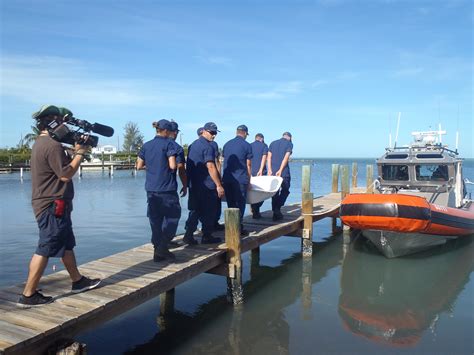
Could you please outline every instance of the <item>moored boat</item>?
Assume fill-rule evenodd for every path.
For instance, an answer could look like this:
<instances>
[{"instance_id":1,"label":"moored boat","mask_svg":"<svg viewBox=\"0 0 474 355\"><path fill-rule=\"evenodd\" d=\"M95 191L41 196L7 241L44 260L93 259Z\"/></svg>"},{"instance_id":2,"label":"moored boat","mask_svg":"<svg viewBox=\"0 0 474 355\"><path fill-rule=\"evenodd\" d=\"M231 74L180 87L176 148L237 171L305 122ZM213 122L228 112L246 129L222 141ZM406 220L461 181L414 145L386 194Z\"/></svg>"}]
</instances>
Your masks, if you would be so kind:
<instances>
[{"instance_id":1,"label":"moored boat","mask_svg":"<svg viewBox=\"0 0 474 355\"><path fill-rule=\"evenodd\" d=\"M386 152L377 162L379 176L375 194L350 194L341 203L340 217L344 224L361 231L362 235L371 240L386 257L395 257L418 252L437 245L444 244L447 240L474 234L474 202L468 198L462 172L462 161L456 151L449 150L437 140L437 135L444 132L414 132L415 142L408 147L388 148Z\"/></svg>"}]
</instances>

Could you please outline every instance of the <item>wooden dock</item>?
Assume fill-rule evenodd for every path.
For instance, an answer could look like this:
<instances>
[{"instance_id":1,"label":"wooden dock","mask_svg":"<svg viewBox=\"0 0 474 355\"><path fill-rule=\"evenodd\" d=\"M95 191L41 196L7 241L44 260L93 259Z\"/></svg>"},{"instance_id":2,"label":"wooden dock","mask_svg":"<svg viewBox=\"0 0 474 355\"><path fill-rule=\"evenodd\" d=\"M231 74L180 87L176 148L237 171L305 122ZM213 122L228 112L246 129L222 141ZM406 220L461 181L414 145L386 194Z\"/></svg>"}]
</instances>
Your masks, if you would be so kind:
<instances>
[{"instance_id":1,"label":"wooden dock","mask_svg":"<svg viewBox=\"0 0 474 355\"><path fill-rule=\"evenodd\" d=\"M250 232L248 237L240 238L238 215L238 209L225 209L226 223L226 231L214 234L225 238L226 243L219 245L180 245L172 250L178 259L173 263L162 262L158 263L153 262L153 248L150 243L110 256L95 260L79 266L80 271L91 277L100 277L102 282L99 288L78 294L70 294L70 278L65 270L42 278L40 286L43 293L55 297L55 302L39 307L27 309L16 308L16 301L23 290L24 284L0 289L0 354L20 354L39 353L49 348L59 339L70 338L82 331L104 322L141 304L161 294L161 307L166 307L167 299L174 297L174 288L182 283L203 273L207 272L227 277L229 299L235 304L243 303L242 272L241 253L248 251L257 254L260 246L282 236L294 236L301 237L303 255L311 255L312 235L312 223L326 217L333 217L333 228L338 214L342 193L337 192L313 199L309 189L309 178L306 188L303 184L303 203L283 207L284 220L273 222L271 211L262 212L263 218L256 221L249 216L244 219L244 228ZM231 221L237 215L236 223Z\"/></svg>"}]
</instances>

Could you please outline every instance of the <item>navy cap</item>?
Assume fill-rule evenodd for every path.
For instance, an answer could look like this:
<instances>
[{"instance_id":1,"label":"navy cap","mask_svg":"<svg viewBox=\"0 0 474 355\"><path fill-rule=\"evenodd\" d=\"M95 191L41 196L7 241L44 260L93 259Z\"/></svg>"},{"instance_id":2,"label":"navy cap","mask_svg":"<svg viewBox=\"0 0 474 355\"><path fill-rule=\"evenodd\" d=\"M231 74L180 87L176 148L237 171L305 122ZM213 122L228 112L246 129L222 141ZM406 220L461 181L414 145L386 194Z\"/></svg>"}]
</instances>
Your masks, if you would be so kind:
<instances>
[{"instance_id":1,"label":"navy cap","mask_svg":"<svg viewBox=\"0 0 474 355\"><path fill-rule=\"evenodd\" d=\"M289 132L284 132L283 135L284 137L285 135L288 136L290 138L292 138L292 134Z\"/></svg>"},{"instance_id":2,"label":"navy cap","mask_svg":"<svg viewBox=\"0 0 474 355\"><path fill-rule=\"evenodd\" d=\"M168 130L175 132L179 131L178 125L175 121L171 121L170 124L170 129Z\"/></svg>"},{"instance_id":3,"label":"navy cap","mask_svg":"<svg viewBox=\"0 0 474 355\"><path fill-rule=\"evenodd\" d=\"M157 126L158 129L171 130L171 125L170 121L169 121L165 119L162 119L158 121L156 126Z\"/></svg>"},{"instance_id":4,"label":"navy cap","mask_svg":"<svg viewBox=\"0 0 474 355\"><path fill-rule=\"evenodd\" d=\"M217 125L213 122L209 122L205 124L203 128L204 130L212 132L220 132L217 127Z\"/></svg>"},{"instance_id":5,"label":"navy cap","mask_svg":"<svg viewBox=\"0 0 474 355\"><path fill-rule=\"evenodd\" d=\"M197 129L197 135L200 136L201 136L204 129L205 128L201 127Z\"/></svg>"},{"instance_id":6,"label":"navy cap","mask_svg":"<svg viewBox=\"0 0 474 355\"><path fill-rule=\"evenodd\" d=\"M237 128L237 130L246 132L247 134L248 132L248 127L245 125L239 125Z\"/></svg>"},{"instance_id":7,"label":"navy cap","mask_svg":"<svg viewBox=\"0 0 474 355\"><path fill-rule=\"evenodd\" d=\"M255 137L258 138L256 137L264 139L264 135L261 133L257 133Z\"/></svg>"}]
</instances>

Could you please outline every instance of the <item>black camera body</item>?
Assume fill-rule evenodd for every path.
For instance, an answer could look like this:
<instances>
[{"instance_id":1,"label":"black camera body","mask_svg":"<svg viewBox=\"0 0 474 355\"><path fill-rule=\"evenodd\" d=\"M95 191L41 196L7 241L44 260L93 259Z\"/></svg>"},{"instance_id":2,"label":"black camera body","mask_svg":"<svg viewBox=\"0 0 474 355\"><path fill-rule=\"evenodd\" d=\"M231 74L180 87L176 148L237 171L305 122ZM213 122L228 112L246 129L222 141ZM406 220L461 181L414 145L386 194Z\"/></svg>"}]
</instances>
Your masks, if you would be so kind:
<instances>
[{"instance_id":1,"label":"black camera body","mask_svg":"<svg viewBox=\"0 0 474 355\"><path fill-rule=\"evenodd\" d=\"M48 123L47 129L52 138L62 143L73 145L76 144L81 144L95 147L98 145L99 137L88 133L91 131L105 136L110 137L115 133L112 127L107 126L96 123L92 124L87 121L78 119L69 114L67 114L62 117L62 121L54 120ZM74 131L69 128L68 124L78 127L78 130Z\"/></svg>"}]
</instances>

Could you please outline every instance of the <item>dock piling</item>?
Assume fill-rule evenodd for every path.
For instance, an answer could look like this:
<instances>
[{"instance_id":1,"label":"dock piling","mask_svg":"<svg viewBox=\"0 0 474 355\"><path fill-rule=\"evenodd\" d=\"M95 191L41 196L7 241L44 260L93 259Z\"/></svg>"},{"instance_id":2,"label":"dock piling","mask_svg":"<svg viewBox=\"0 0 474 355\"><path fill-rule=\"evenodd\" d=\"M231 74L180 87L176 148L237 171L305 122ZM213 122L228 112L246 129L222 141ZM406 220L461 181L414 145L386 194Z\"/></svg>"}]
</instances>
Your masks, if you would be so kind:
<instances>
[{"instance_id":1,"label":"dock piling","mask_svg":"<svg viewBox=\"0 0 474 355\"><path fill-rule=\"evenodd\" d=\"M349 169L348 165L342 165L340 171L341 169L341 200L350 192L349 181Z\"/></svg>"},{"instance_id":2,"label":"dock piling","mask_svg":"<svg viewBox=\"0 0 474 355\"><path fill-rule=\"evenodd\" d=\"M349 167L348 165L344 165L342 166L341 167L341 201L343 200L346 195L350 193L349 182ZM349 231L349 227L343 224L342 227L344 232L345 231Z\"/></svg>"},{"instance_id":3,"label":"dock piling","mask_svg":"<svg viewBox=\"0 0 474 355\"><path fill-rule=\"evenodd\" d=\"M332 191L333 193L338 192L339 176L339 164L332 164Z\"/></svg>"},{"instance_id":4,"label":"dock piling","mask_svg":"<svg viewBox=\"0 0 474 355\"><path fill-rule=\"evenodd\" d=\"M303 256L302 261L302 293L301 298L302 296L303 318L304 320L308 320L312 319L312 256Z\"/></svg>"},{"instance_id":5,"label":"dock piling","mask_svg":"<svg viewBox=\"0 0 474 355\"><path fill-rule=\"evenodd\" d=\"M309 192L311 191L311 166L307 165L303 165L302 168L302 193Z\"/></svg>"},{"instance_id":6,"label":"dock piling","mask_svg":"<svg viewBox=\"0 0 474 355\"><path fill-rule=\"evenodd\" d=\"M224 210L225 222L225 240L227 247L227 261L229 268L229 274L227 278L227 298L235 305L243 304L242 268L241 248L240 229L240 210L237 208L229 208Z\"/></svg>"},{"instance_id":7,"label":"dock piling","mask_svg":"<svg viewBox=\"0 0 474 355\"><path fill-rule=\"evenodd\" d=\"M368 164L366 167L366 178L367 192L368 194L372 194L374 191L374 187L373 170L373 166L372 164Z\"/></svg>"},{"instance_id":8,"label":"dock piling","mask_svg":"<svg viewBox=\"0 0 474 355\"><path fill-rule=\"evenodd\" d=\"M313 212L313 193L309 192L303 193L302 206L302 212L304 220L303 222L302 245L302 252L303 256L312 256L312 242L313 224L313 220L312 216Z\"/></svg>"},{"instance_id":9,"label":"dock piling","mask_svg":"<svg viewBox=\"0 0 474 355\"><path fill-rule=\"evenodd\" d=\"M356 188L357 186L357 182L358 168L358 164L355 162L353 162L352 165L352 188Z\"/></svg>"}]
</instances>

